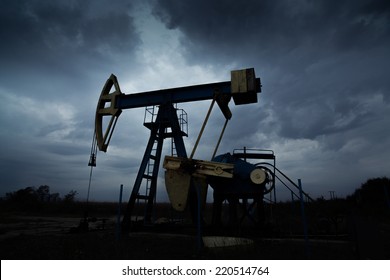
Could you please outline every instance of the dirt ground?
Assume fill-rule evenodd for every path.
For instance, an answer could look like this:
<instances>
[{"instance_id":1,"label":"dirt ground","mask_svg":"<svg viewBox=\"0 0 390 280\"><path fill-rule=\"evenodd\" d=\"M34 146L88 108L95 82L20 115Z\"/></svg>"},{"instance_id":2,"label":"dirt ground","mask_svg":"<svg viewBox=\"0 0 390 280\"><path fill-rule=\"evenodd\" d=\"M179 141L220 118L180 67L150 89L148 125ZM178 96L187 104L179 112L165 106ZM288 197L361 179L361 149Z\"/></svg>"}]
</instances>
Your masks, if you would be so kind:
<instances>
[{"instance_id":1,"label":"dirt ground","mask_svg":"<svg viewBox=\"0 0 390 280\"><path fill-rule=\"evenodd\" d=\"M354 259L358 258L355 246L348 240L319 240L309 239L307 243L303 238L272 238L258 237L252 234L250 238L251 244L208 248L202 245L198 237L197 228L190 225L178 226L168 230L163 226L141 228L137 231L124 233L116 230L116 217L101 219L91 222L88 231L81 231L77 229L81 218L64 217L24 216L10 215L3 219L0 225L0 259L67 259L72 260L95 259L308 259ZM210 233L207 228L203 228L203 237Z\"/></svg>"},{"instance_id":2,"label":"dirt ground","mask_svg":"<svg viewBox=\"0 0 390 280\"><path fill-rule=\"evenodd\" d=\"M146 226L142 221L130 231L125 232L118 230L116 217L117 205L104 203L90 204L89 215L98 218L89 218L88 229L80 227L85 207L86 206L75 204L67 208L48 208L43 211L16 211L12 208L4 208L0 213L0 259L67 259L72 260L95 259L168 259L255 259L282 260L317 259L321 260L332 259L390 259L390 225L389 216L368 215L366 211L339 210L345 208L344 201L341 205L311 204L307 206L308 237L306 241L303 235L302 219L298 206L290 203L281 203L276 206L266 208L266 220L261 229L253 228L253 224L244 222L240 228L218 227L212 229L210 219L212 211L209 204L204 210L204 222L199 233L196 225L192 225L189 213L184 212L180 214L172 211L169 205L158 205L154 224ZM244 244L233 245L225 241L234 238L243 238ZM214 240L216 235L219 242L203 242L203 238Z\"/></svg>"}]
</instances>

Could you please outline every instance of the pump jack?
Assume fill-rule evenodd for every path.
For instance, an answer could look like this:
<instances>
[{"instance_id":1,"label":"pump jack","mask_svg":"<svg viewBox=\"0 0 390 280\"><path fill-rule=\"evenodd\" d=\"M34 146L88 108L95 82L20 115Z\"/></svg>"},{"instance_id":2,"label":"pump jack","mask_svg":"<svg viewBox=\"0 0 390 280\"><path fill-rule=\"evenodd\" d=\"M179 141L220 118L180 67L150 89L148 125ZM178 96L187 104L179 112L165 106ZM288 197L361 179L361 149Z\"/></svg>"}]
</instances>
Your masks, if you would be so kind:
<instances>
[{"instance_id":1,"label":"pump jack","mask_svg":"<svg viewBox=\"0 0 390 280\"><path fill-rule=\"evenodd\" d=\"M260 78L255 78L255 70L251 69L237 70L231 72L231 81L206 84L136 93L132 94L125 94L121 92L117 78L112 74L106 82L102 90L97 106L95 118L95 133L94 140L99 150L106 152L119 116L124 109L128 109L151 106L158 106L158 112L155 119L150 122L145 122L144 126L150 129L150 135L138 173L136 177L122 222L122 227L128 229L131 224L131 219L137 200L144 200L146 204L143 222L150 223L157 190L157 180L164 139L172 138L175 146L177 158L167 157L164 166L167 170L166 181L168 194L174 208L178 210L184 210L187 200L191 200L191 196L196 196L193 185L189 183L196 172L196 177L201 178L201 184L207 188L207 183L203 179L207 176L212 176L228 178L233 177L233 164L194 160L193 156L212 107L216 101L226 119L225 125L222 131L220 139L228 121L232 116L228 104L233 97L235 105L240 105L258 102L257 93L261 91L261 85ZM187 134L181 127L174 104L188 102L202 101L203 100L212 100L209 111L190 157L188 158L183 139ZM258 185L263 183L267 174L258 170L250 175L254 178L253 183ZM90 166L96 166L96 149L92 148ZM140 188L143 180L148 181L146 194L140 194ZM178 184L174 184L174 179L170 179L169 174L180 179ZM109 118L108 125L103 129L103 118ZM152 170L147 170L148 165L152 166ZM218 148L219 140L213 156Z\"/></svg>"}]
</instances>

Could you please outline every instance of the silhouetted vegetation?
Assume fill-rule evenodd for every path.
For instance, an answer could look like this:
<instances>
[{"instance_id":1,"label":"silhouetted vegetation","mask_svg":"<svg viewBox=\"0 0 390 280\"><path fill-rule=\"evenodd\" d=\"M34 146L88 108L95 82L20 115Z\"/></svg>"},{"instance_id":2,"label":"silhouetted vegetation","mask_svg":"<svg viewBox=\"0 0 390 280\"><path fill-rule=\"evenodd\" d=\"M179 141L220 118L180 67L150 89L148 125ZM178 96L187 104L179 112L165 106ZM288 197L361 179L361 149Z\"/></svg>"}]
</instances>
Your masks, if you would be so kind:
<instances>
[{"instance_id":1,"label":"silhouetted vegetation","mask_svg":"<svg viewBox=\"0 0 390 280\"><path fill-rule=\"evenodd\" d=\"M16 203L43 202L58 202L62 200L70 201L74 201L77 194L77 191L72 190L62 198L61 198L59 193L50 193L50 187L46 185L42 185L38 188L34 187L27 187L23 189L20 189L14 192L6 193L5 199Z\"/></svg>"},{"instance_id":2,"label":"silhouetted vegetation","mask_svg":"<svg viewBox=\"0 0 390 280\"><path fill-rule=\"evenodd\" d=\"M351 195L347 197L347 200L353 201L356 207L363 213L380 216L390 214L390 179L386 177L381 178L375 178L369 179L364 183Z\"/></svg>"},{"instance_id":3,"label":"silhouetted vegetation","mask_svg":"<svg viewBox=\"0 0 390 280\"><path fill-rule=\"evenodd\" d=\"M0 203L2 210L15 211L41 212L48 211L52 211L60 208L66 205L73 204L76 202L76 198L77 192L72 190L68 193L62 197L58 192L52 193L51 194L49 185L42 185L37 188L32 186L17 190L17 191L6 193L5 197Z\"/></svg>"},{"instance_id":4,"label":"silhouetted vegetation","mask_svg":"<svg viewBox=\"0 0 390 280\"><path fill-rule=\"evenodd\" d=\"M32 213L62 213L67 212L71 214L77 214L81 215L86 211L93 215L115 215L117 208L117 204L112 202L89 202L88 208L85 201L77 201L77 192L73 190L62 196L56 192L52 193L48 185L42 185L38 187L26 187L13 192L6 193L4 198L0 202L1 211L15 211ZM334 199L328 200L321 198L307 205L309 218L316 220L328 221L327 223L333 223L333 227L336 226L341 216L346 215L353 210L361 215L365 215L386 216L390 215L390 179L386 177L369 179L365 182L350 195L345 199ZM290 216L291 214L300 215L299 207L299 201L291 202L279 203L273 207L274 215L281 211L280 216ZM163 209L169 209L169 206L164 206ZM169 210L164 210L163 213L167 214Z\"/></svg>"},{"instance_id":5,"label":"silhouetted vegetation","mask_svg":"<svg viewBox=\"0 0 390 280\"><path fill-rule=\"evenodd\" d=\"M115 233L118 204L110 202L85 202L76 200L77 192L72 190L64 196L50 192L50 186L44 185L37 188L27 187L7 194L0 204L0 224L4 224L0 231L0 246L4 256L14 258L30 258L35 259L50 258L81 259L85 258L112 259L122 258L127 259L174 258L192 258L196 250L196 227L190 224L190 214L186 212L181 213L174 211L168 202L156 204L154 214L156 223L155 227L142 228L142 219L140 225L141 231L152 231L154 235L123 235L119 246L114 246L118 241ZM390 231L390 206L389 202L390 180L385 177L368 179L347 198L319 199L304 204L312 259L390 259L390 242L388 238ZM215 229L211 224L212 205L208 204L203 211L205 224L202 229L203 235L240 236L255 239L255 246L249 254L245 253L246 258L298 259L307 257L303 245L303 219L299 201L272 203L265 204L265 223L260 228L254 227L249 218L238 228L228 225ZM104 227L97 230L92 226L85 231L70 231L77 226L78 221L85 221L87 216L89 221L106 221ZM209 251L202 258L230 258L225 252L221 255L214 255ZM72 227L63 227L63 216L76 222ZM47 228L52 231L51 226L56 226L56 234L48 233L44 234L34 233ZM176 238L171 238L169 234L159 236L159 231L177 234ZM225 206L223 213L228 214L230 210ZM183 239L183 244L177 244L179 238ZM12 237L12 233L22 232L27 231ZM126 209L126 203L122 204L122 210ZM134 214L143 216L143 211ZM239 257L235 251L233 258ZM62 244L60 250L57 244ZM21 222L25 228L20 227Z\"/></svg>"}]
</instances>

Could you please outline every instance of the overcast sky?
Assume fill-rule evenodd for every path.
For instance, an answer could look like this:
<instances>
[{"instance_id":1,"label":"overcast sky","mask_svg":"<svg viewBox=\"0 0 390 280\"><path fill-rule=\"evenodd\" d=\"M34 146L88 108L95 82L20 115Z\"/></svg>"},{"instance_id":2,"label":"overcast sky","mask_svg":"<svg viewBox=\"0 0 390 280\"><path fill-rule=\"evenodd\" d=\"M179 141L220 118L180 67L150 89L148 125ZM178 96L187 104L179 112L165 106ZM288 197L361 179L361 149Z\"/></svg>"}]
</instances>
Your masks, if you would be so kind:
<instances>
[{"instance_id":1,"label":"overcast sky","mask_svg":"<svg viewBox=\"0 0 390 280\"><path fill-rule=\"evenodd\" d=\"M95 107L103 85L112 72L117 76L122 91L127 94L158 89L230 80L230 70L254 67L263 84L258 103L239 107L230 104L233 115L219 150L221 154L241 147L272 149L276 155L278 167L294 180L301 178L305 190L314 197L329 197L329 191L335 191L338 198L350 194L370 177L390 176L390 138L390 1L347 0L215 1L206 0L170 1L31 1L0 0L0 99L0 168L1 172L0 195L29 186L49 185L52 192L66 193L76 189L79 199L86 199L89 175L88 161L93 133ZM99 153L92 177L91 200L117 200L120 183L125 185L124 200L128 199L150 132L143 126L144 108L124 111L120 117L107 153ZM209 160L225 120L217 107L213 112L195 157ZM185 139L187 151L191 150L210 103L205 101L178 105L189 114L189 137ZM158 187L160 199L166 197L162 177ZM276 191L283 197L283 186Z\"/></svg>"}]
</instances>

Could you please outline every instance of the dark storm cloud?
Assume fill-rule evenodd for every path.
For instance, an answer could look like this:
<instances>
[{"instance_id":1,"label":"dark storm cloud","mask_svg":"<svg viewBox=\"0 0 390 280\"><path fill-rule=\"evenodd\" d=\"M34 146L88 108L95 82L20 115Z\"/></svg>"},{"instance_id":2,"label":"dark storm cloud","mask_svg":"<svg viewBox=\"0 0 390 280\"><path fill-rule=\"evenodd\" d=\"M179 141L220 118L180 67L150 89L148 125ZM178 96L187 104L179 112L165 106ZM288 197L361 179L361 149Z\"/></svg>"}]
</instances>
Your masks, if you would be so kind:
<instances>
[{"instance_id":1,"label":"dark storm cloud","mask_svg":"<svg viewBox=\"0 0 390 280\"><path fill-rule=\"evenodd\" d=\"M52 187L62 188L62 193L74 188L86 185L88 156L93 130L93 114L100 91L110 73L115 71L122 72L134 59L134 53L140 42L132 14L133 5L127 1L1 1L0 18L0 89L1 102L0 135L3 144L0 151L2 160L1 167L3 178L1 183L2 193L15 188L30 185L48 184Z\"/></svg>"},{"instance_id":2,"label":"dark storm cloud","mask_svg":"<svg viewBox=\"0 0 390 280\"><path fill-rule=\"evenodd\" d=\"M257 104L238 106L230 105L233 115L219 149L220 153L247 146L274 149L281 165L287 173L311 183L313 196L327 191L319 188L331 178L338 178L337 183L356 186L369 176L385 176L388 171L384 166L389 153L390 137L385 127L390 127L389 71L390 29L390 13L388 1L305 1L232 1L166 1L101 1L3 1L0 13L0 90L1 104L0 133L3 143L1 147L1 168L6 174L1 183L1 189L47 184L53 187L78 186L85 190L89 173L87 164L93 131L93 116L100 91L110 73L117 74L123 92L150 90L165 87L229 80L229 70L253 67L262 80L263 87ZM95 170L95 194L111 192L103 187L119 182L132 185L150 132L142 126L144 111L140 109L122 113L107 154L98 154L98 166ZM201 159L209 159L222 128L224 120L219 112L212 115L196 154ZM191 150L209 104L205 102L188 105L190 137L186 141L187 150Z\"/></svg>"},{"instance_id":3,"label":"dark storm cloud","mask_svg":"<svg viewBox=\"0 0 390 280\"><path fill-rule=\"evenodd\" d=\"M366 95L376 91L386 91L390 86L386 76L390 69L389 65L386 61L390 44L390 6L388 1L201 1L183 1L179 4L175 1L156 1L154 11L170 28L179 28L184 34L182 42L187 48L188 59L194 63L220 61L248 65L255 65L262 72L264 88L272 97L274 109L279 111L277 117L280 121L281 136L312 138L320 134L335 132L348 127L353 128L367 118L370 114L361 110L362 105L358 95ZM346 118L343 127L332 124ZM352 99L350 95L358 97Z\"/></svg>"},{"instance_id":4,"label":"dark storm cloud","mask_svg":"<svg viewBox=\"0 0 390 280\"><path fill-rule=\"evenodd\" d=\"M279 149L286 163L290 160L285 156L291 154L298 160L302 156L290 150L302 149L299 153L316 161L304 174L313 179L315 173L314 166L346 178L355 172L367 176L380 173L387 174L386 163L381 159L374 163L360 150L370 150L371 154L382 154L385 146L390 144L389 133L383 128L389 125L390 102L389 98L390 82L388 75L390 68L388 61L390 54L390 1L345 0L341 1L229 1L202 1L153 1L153 11L168 27L182 31L181 43L185 48L187 62L195 64L208 64L240 68L255 67L257 73L262 79L263 89L259 104L251 108L233 107L232 129L227 130L222 147L231 147L244 142L255 147L273 147ZM342 175L341 163L349 163L350 173ZM373 165L380 167L375 172L364 174ZM319 170L317 180L328 180ZM355 175L350 181L364 180ZM299 165L306 166L300 160Z\"/></svg>"},{"instance_id":5,"label":"dark storm cloud","mask_svg":"<svg viewBox=\"0 0 390 280\"><path fill-rule=\"evenodd\" d=\"M137 35L134 29L132 18L128 14L130 7L121 1L110 4L99 1L3 1L0 13L0 34L2 41L0 48L0 58L4 64L8 65L7 69L2 67L2 76L7 75L8 80L16 71L21 71L21 75L32 74L36 71L55 72L61 75L70 75L74 76L83 74L86 65L98 65L95 60L100 60L108 62L120 53L131 52L138 43Z\"/></svg>"},{"instance_id":6,"label":"dark storm cloud","mask_svg":"<svg viewBox=\"0 0 390 280\"><path fill-rule=\"evenodd\" d=\"M242 56L244 50L256 50L263 54L288 52L309 43L317 47L314 52L322 51L343 50L370 48L388 39L390 32L388 24L390 9L388 1L355 1L351 0L339 1L274 1L270 0L241 2L232 0L223 1L179 1L155 1L154 13L162 19L169 28L179 28L186 36L184 43L191 47L189 54L195 50L194 57L202 56L211 57L228 57L233 54Z\"/></svg>"}]
</instances>

